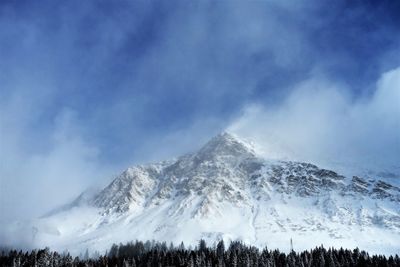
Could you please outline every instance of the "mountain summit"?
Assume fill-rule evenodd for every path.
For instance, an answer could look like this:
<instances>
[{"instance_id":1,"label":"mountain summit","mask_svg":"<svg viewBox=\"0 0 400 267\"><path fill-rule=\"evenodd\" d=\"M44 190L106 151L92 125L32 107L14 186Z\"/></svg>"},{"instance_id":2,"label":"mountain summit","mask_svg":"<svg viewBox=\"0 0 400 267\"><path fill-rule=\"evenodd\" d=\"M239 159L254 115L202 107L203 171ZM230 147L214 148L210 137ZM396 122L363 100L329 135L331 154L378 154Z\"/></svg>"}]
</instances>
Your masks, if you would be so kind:
<instances>
[{"instance_id":1,"label":"mountain summit","mask_svg":"<svg viewBox=\"0 0 400 267\"><path fill-rule=\"evenodd\" d=\"M188 197L192 195L202 196L203 200L208 199L212 196L222 198L227 201L239 202L240 192L236 194L231 195L232 187L242 187L251 170L250 164L256 164L257 160L255 154L250 145L227 133L223 133L213 138L198 151L181 157L176 161L172 163L168 163L152 164L144 166L138 166L127 169L99 194L93 200L94 205L101 208L105 208L107 212L116 211L123 212L142 208L143 206L148 207L155 203L160 203L172 197L178 198L184 196Z\"/></svg>"},{"instance_id":2,"label":"mountain summit","mask_svg":"<svg viewBox=\"0 0 400 267\"><path fill-rule=\"evenodd\" d=\"M251 157L256 155L255 154L254 150L251 144L247 143L235 136L229 133L225 132L218 135L213 138L207 143L197 152L198 156L212 157L214 156L221 157L219 156L237 157L241 158L245 156Z\"/></svg>"},{"instance_id":3,"label":"mountain summit","mask_svg":"<svg viewBox=\"0 0 400 267\"><path fill-rule=\"evenodd\" d=\"M34 226L37 230L36 242L62 249L87 248L104 250L114 242L123 242L136 239L181 242L194 245L201 237L211 243L220 239L231 240L240 240L256 245L288 250L291 237L297 249L306 249L322 244L329 246L358 247L374 252L396 252L400 246L400 189L384 180L359 177L346 177L331 170L322 169L310 163L266 160L257 155L250 144L228 133L222 133L212 139L196 152L182 156L172 161L130 167L113 180L106 188L84 201L76 201L69 207L35 222Z\"/></svg>"}]
</instances>

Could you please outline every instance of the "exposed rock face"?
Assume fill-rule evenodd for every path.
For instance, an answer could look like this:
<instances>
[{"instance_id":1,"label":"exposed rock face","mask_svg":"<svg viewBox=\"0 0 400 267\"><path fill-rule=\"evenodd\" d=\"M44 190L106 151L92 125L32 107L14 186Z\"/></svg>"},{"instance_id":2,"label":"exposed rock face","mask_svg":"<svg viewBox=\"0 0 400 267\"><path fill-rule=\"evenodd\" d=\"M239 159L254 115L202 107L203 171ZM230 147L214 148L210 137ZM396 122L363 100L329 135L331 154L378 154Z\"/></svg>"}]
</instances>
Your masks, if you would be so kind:
<instances>
[{"instance_id":1,"label":"exposed rock face","mask_svg":"<svg viewBox=\"0 0 400 267\"><path fill-rule=\"evenodd\" d=\"M288 194L295 194L303 197L320 195L332 190L342 190L345 185L344 177L330 170L320 169L316 166L308 163L288 162L281 162L278 164L274 164L270 166L271 172L267 173L270 175L270 181L277 186L277 191Z\"/></svg>"},{"instance_id":2,"label":"exposed rock face","mask_svg":"<svg viewBox=\"0 0 400 267\"><path fill-rule=\"evenodd\" d=\"M368 194L370 190L369 189L371 185L371 183L362 178L355 176L353 176L351 184L349 189L354 192L359 193L363 195L367 195Z\"/></svg>"},{"instance_id":3,"label":"exposed rock face","mask_svg":"<svg viewBox=\"0 0 400 267\"><path fill-rule=\"evenodd\" d=\"M400 202L400 189L397 187L380 180L375 183L371 193L374 198L383 199L388 199L392 201Z\"/></svg>"},{"instance_id":4,"label":"exposed rock face","mask_svg":"<svg viewBox=\"0 0 400 267\"><path fill-rule=\"evenodd\" d=\"M158 165L140 166L129 168L119 176L108 186L97 195L95 197L92 202L95 206L102 207L108 212L114 211L119 212L125 212L129 210L131 206L136 206L143 205L153 189L158 182L156 179L158 178L161 172L163 164Z\"/></svg>"}]
</instances>

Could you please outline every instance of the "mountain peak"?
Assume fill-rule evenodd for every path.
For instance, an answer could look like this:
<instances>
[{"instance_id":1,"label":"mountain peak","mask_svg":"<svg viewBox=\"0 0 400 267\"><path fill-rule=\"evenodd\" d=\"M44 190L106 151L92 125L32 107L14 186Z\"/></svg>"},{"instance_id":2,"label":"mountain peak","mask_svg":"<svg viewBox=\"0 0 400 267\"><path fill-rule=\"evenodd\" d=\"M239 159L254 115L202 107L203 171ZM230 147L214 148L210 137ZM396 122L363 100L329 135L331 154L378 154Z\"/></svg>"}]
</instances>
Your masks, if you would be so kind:
<instances>
[{"instance_id":1,"label":"mountain peak","mask_svg":"<svg viewBox=\"0 0 400 267\"><path fill-rule=\"evenodd\" d=\"M241 139L235 135L227 132L223 132L212 138L209 142L208 142L199 150L198 154L212 156L210 155L229 156L237 157L246 156L256 156L252 145Z\"/></svg>"},{"instance_id":2,"label":"mountain peak","mask_svg":"<svg viewBox=\"0 0 400 267\"><path fill-rule=\"evenodd\" d=\"M231 133L223 131L223 132L220 133L212 138L211 140L214 139L219 141L220 142L228 142L241 141L238 139L240 138L235 135Z\"/></svg>"}]
</instances>

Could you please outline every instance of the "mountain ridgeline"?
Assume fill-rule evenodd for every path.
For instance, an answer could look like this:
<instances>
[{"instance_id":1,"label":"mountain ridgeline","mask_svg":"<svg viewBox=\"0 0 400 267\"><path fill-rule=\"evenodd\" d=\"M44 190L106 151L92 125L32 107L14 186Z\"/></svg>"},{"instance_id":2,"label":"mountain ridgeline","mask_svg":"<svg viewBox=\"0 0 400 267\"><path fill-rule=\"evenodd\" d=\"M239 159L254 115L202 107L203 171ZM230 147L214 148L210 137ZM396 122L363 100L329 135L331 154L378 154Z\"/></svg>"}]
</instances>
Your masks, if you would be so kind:
<instances>
[{"instance_id":1,"label":"mountain ridgeline","mask_svg":"<svg viewBox=\"0 0 400 267\"><path fill-rule=\"evenodd\" d=\"M92 204L109 212L126 212L137 207L146 207L160 204L171 199L182 198L189 198L194 195L202 196L202 205L198 206L199 215L207 217L207 205L218 205L212 201L219 202L228 201L239 205L244 204L250 204L253 199L270 200L274 191L288 196L292 195L302 197L327 196L331 190L343 196L367 196L373 199L379 199L400 202L400 189L381 180L368 180L355 176L349 181L343 176L333 171L319 168L313 164L287 161L279 161L273 162L264 160L258 157L250 146L240 141L228 133L224 133L215 137L196 153L183 156L174 162L165 162L129 168L125 171L93 199ZM250 195L245 192L250 191L254 193Z\"/></svg>"}]
</instances>

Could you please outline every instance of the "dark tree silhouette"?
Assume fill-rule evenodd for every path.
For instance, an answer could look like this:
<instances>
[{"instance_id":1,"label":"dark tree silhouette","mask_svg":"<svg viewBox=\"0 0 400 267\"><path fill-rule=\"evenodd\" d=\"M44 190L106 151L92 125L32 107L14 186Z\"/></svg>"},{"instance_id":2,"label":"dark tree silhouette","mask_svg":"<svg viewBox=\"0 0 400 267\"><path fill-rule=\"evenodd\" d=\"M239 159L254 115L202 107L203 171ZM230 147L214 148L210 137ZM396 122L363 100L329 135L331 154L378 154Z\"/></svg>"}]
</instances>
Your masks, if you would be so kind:
<instances>
[{"instance_id":1,"label":"dark tree silhouette","mask_svg":"<svg viewBox=\"0 0 400 267\"><path fill-rule=\"evenodd\" d=\"M122 244L113 244L108 253L101 255L96 251L91 258L87 249L83 256L74 258L67 252L60 254L47 248L27 252L2 249L0 255L0 266L21 267L29 266L42 267L46 266L57 267L113 267L117 266L130 267L159 267L163 266L192 267L232 267L302 267L338 267L342 266L355 267L364 266L385 267L400 266L400 259L398 255L389 256L379 255L369 255L366 251L361 251L357 248L353 250L317 247L309 251L284 253L277 250L272 251L265 248L261 250L253 246L249 246L237 241L230 243L227 250L222 240L212 248L207 246L205 240L200 240L198 246L194 249L186 249L183 243L176 247L172 244L149 241L144 242L139 241Z\"/></svg>"}]
</instances>

